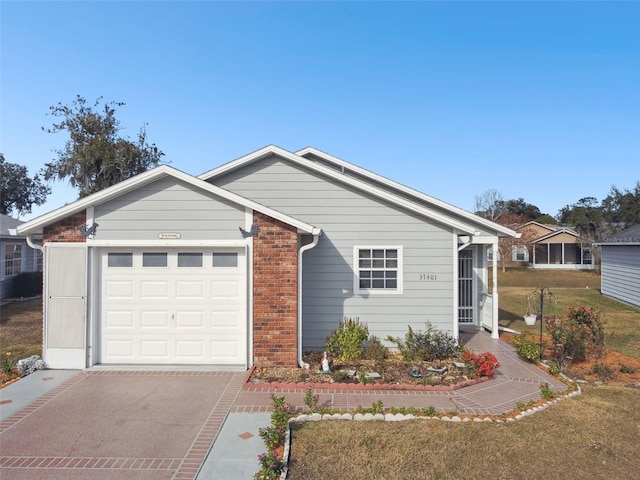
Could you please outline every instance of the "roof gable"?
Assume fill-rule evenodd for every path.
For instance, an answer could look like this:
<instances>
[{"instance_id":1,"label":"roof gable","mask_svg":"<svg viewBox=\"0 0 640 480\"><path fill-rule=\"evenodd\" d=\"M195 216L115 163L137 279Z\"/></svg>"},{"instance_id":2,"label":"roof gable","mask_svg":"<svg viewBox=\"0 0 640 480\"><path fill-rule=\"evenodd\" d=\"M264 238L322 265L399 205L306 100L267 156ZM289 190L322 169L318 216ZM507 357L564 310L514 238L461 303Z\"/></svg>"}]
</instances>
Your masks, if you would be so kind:
<instances>
[{"instance_id":1,"label":"roof gable","mask_svg":"<svg viewBox=\"0 0 640 480\"><path fill-rule=\"evenodd\" d=\"M287 215L201 180L167 165L163 165L130 178L119 183L57 209L18 226L16 231L20 234L40 233L43 227L76 213L117 198L127 193L166 177L172 177L185 182L195 187L208 192L237 204L260 212L295 227L303 233L320 234L320 229Z\"/></svg>"},{"instance_id":2,"label":"roof gable","mask_svg":"<svg viewBox=\"0 0 640 480\"><path fill-rule=\"evenodd\" d=\"M272 155L276 155L354 188L359 189L381 199L439 222L465 234L475 234L479 228L485 228L501 236L517 236L513 230L477 216L369 171L320 151L311 147L292 153L274 145L270 145L202 174L198 178L206 181L222 175ZM307 158L313 155L320 158L326 163L320 163Z\"/></svg>"},{"instance_id":3,"label":"roof gable","mask_svg":"<svg viewBox=\"0 0 640 480\"><path fill-rule=\"evenodd\" d=\"M10 230L14 229L25 222L14 218L4 214L0 214L0 236L4 237L10 235Z\"/></svg>"}]
</instances>

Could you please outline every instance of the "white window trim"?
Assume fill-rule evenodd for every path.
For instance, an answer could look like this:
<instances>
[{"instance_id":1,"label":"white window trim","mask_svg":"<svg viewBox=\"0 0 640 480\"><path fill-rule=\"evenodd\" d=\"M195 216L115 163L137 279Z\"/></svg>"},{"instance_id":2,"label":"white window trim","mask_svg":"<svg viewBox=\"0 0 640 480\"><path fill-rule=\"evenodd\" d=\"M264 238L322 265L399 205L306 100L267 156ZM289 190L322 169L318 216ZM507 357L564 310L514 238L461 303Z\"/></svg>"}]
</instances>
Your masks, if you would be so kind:
<instances>
[{"instance_id":1,"label":"white window trim","mask_svg":"<svg viewBox=\"0 0 640 480\"><path fill-rule=\"evenodd\" d=\"M26 269L26 244L19 242L4 242L2 245L2 266L2 278L5 279L12 278L21 273L24 273ZM16 245L21 247L20 267L20 272L16 274L7 274L6 267L7 258L6 255L6 250L7 246L14 246Z\"/></svg>"},{"instance_id":2,"label":"white window trim","mask_svg":"<svg viewBox=\"0 0 640 480\"><path fill-rule=\"evenodd\" d=\"M403 247L399 245L355 245L353 251L353 284L354 294L369 295L399 295L403 294ZM397 250L398 255L397 280L397 288L393 290L389 289L372 289L360 288L359 267L359 249L374 249Z\"/></svg>"}]
</instances>

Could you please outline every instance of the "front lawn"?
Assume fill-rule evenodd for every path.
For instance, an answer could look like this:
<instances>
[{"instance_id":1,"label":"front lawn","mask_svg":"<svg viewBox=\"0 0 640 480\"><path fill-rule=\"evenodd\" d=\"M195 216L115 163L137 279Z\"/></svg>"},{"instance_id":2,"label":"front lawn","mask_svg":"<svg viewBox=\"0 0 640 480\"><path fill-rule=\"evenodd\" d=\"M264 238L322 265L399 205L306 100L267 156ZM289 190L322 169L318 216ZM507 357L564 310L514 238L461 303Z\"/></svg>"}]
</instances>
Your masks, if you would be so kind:
<instances>
[{"instance_id":1,"label":"front lawn","mask_svg":"<svg viewBox=\"0 0 640 480\"><path fill-rule=\"evenodd\" d=\"M453 423L434 420L419 420L399 422L371 421L367 422L341 421L308 422L294 427L288 478L297 479L457 479L554 479L577 478L584 480L607 478L617 479L636 478L640 469L637 451L640 417L637 390L620 387L585 387L584 394L561 402L549 409L514 423L497 424L477 423Z\"/></svg>"},{"instance_id":2,"label":"front lawn","mask_svg":"<svg viewBox=\"0 0 640 480\"><path fill-rule=\"evenodd\" d=\"M32 300L11 302L0 307L0 352L3 362L8 361L16 362L21 359L27 358L33 355L42 356L42 334L43 330L42 315L42 298ZM11 378L3 376L2 380L10 380Z\"/></svg>"}]
</instances>

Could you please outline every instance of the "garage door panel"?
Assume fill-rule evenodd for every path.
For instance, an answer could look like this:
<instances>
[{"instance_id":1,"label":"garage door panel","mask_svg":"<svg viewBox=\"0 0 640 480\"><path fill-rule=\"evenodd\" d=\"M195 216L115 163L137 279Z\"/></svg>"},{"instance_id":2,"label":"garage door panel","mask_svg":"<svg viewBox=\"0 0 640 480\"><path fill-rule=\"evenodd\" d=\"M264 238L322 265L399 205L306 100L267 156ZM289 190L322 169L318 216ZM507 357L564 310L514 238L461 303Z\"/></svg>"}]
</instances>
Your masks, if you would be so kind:
<instances>
[{"instance_id":1,"label":"garage door panel","mask_svg":"<svg viewBox=\"0 0 640 480\"><path fill-rule=\"evenodd\" d=\"M176 296L178 300L183 299L193 299L195 298L204 299L205 295L205 287L203 281L193 282L195 281L176 281Z\"/></svg>"},{"instance_id":2,"label":"garage door panel","mask_svg":"<svg viewBox=\"0 0 640 480\"><path fill-rule=\"evenodd\" d=\"M231 339L227 340L214 340L210 342L211 347L212 355L213 356L218 359L220 363L224 363L224 359L232 359L237 357L240 347L238 342Z\"/></svg>"},{"instance_id":3,"label":"garage door panel","mask_svg":"<svg viewBox=\"0 0 640 480\"><path fill-rule=\"evenodd\" d=\"M196 364L220 364L247 365L247 295L244 252L237 250L237 266L214 266L211 261L215 249L188 249L174 248L156 249L158 254L166 252L166 267L144 267L142 253L153 254L155 249L125 249L132 254L131 268L108 268L108 250L104 249L102 257L102 290L101 363ZM185 255L185 253L202 253L202 267L185 267L184 262L192 257L198 259L200 255Z\"/></svg>"},{"instance_id":4,"label":"garage door panel","mask_svg":"<svg viewBox=\"0 0 640 480\"><path fill-rule=\"evenodd\" d=\"M227 329L232 328L239 329L241 326L241 319L240 319L237 311L214 311L211 315L211 327L216 328L220 328Z\"/></svg>"},{"instance_id":5,"label":"garage door panel","mask_svg":"<svg viewBox=\"0 0 640 480\"><path fill-rule=\"evenodd\" d=\"M155 360L164 361L168 357L169 353L169 340L141 340L140 343L140 353L142 358L148 360Z\"/></svg>"},{"instance_id":6,"label":"garage door panel","mask_svg":"<svg viewBox=\"0 0 640 480\"><path fill-rule=\"evenodd\" d=\"M169 288L168 281L147 281L143 280L141 283L141 287L140 298L144 300L152 298L155 299L169 299Z\"/></svg>"},{"instance_id":7,"label":"garage door panel","mask_svg":"<svg viewBox=\"0 0 640 480\"><path fill-rule=\"evenodd\" d=\"M231 281L212 281L211 296L219 301L240 301L241 294L240 291L239 279L231 279Z\"/></svg>"},{"instance_id":8,"label":"garage door panel","mask_svg":"<svg viewBox=\"0 0 640 480\"><path fill-rule=\"evenodd\" d=\"M197 340L189 341L183 340L176 342L176 354L181 357L186 358L190 358L196 360L205 360L205 347L202 340Z\"/></svg>"},{"instance_id":9,"label":"garage door panel","mask_svg":"<svg viewBox=\"0 0 640 480\"><path fill-rule=\"evenodd\" d=\"M168 329L170 321L168 312L165 310L161 311L153 310L146 310L140 309L139 318L140 316L140 327L143 329L148 329L159 328Z\"/></svg>"},{"instance_id":10,"label":"garage door panel","mask_svg":"<svg viewBox=\"0 0 640 480\"><path fill-rule=\"evenodd\" d=\"M132 311L109 311L106 316L105 323L106 327L110 329L123 328L134 328L134 315Z\"/></svg>"},{"instance_id":11,"label":"garage door panel","mask_svg":"<svg viewBox=\"0 0 640 480\"><path fill-rule=\"evenodd\" d=\"M201 328L205 327L203 314L202 310L198 310L194 311L180 311L176 312L175 321L176 319L176 328L180 329L183 328Z\"/></svg>"},{"instance_id":12,"label":"garage door panel","mask_svg":"<svg viewBox=\"0 0 640 480\"><path fill-rule=\"evenodd\" d=\"M110 281L106 283L107 296L112 299L134 299L134 283L131 281Z\"/></svg>"},{"instance_id":13,"label":"garage door panel","mask_svg":"<svg viewBox=\"0 0 640 480\"><path fill-rule=\"evenodd\" d=\"M105 347L109 352L110 357L115 360L120 359L118 360L129 362L134 359L134 342L131 340L110 340L105 343Z\"/></svg>"}]
</instances>

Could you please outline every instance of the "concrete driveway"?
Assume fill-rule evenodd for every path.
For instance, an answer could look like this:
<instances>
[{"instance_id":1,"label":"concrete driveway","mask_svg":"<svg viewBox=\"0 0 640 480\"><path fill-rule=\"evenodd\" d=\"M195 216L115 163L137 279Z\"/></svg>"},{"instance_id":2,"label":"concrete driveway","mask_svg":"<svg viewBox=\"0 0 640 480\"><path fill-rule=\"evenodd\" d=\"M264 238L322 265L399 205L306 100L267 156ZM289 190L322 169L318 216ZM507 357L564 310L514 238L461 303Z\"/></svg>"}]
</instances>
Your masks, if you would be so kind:
<instances>
[{"instance_id":1,"label":"concrete driveway","mask_svg":"<svg viewBox=\"0 0 640 480\"><path fill-rule=\"evenodd\" d=\"M0 464L3 478L36 480L63 479L134 479L139 480L194 479L243 384L245 372L177 371L96 371L81 372L39 398L27 408L10 416L0 423Z\"/></svg>"}]
</instances>

